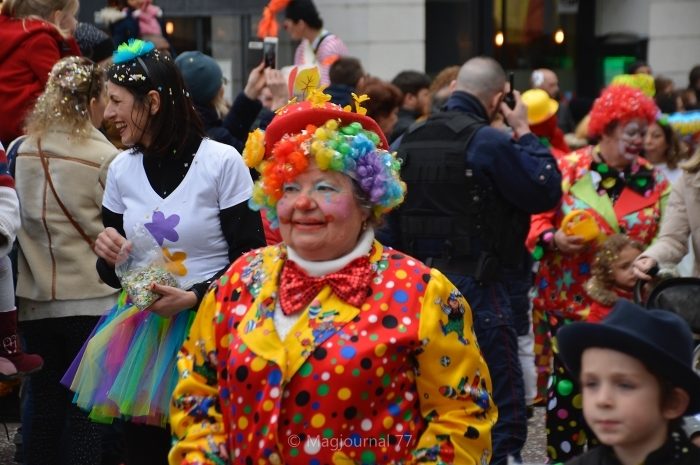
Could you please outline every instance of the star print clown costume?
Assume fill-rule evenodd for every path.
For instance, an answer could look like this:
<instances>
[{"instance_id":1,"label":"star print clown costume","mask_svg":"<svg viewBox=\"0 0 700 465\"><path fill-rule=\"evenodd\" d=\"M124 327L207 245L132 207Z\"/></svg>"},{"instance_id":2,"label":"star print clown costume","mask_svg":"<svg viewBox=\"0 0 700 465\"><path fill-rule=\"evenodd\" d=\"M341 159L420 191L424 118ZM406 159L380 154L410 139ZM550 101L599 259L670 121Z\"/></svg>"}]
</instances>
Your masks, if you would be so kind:
<instances>
[{"instance_id":1,"label":"star print clown costume","mask_svg":"<svg viewBox=\"0 0 700 465\"><path fill-rule=\"evenodd\" d=\"M168 260L168 270L178 278L179 283L197 283L223 272L229 265L230 244L224 232L227 228L222 219L221 210L242 203L244 207L252 192L252 179L239 154L229 146L206 139L197 140L189 158L177 158L175 153L165 160L172 164L185 162L187 170L167 192L155 191L146 168L150 155L143 149L130 149L119 154L109 166L102 209L123 220L123 224L114 228L122 228L130 241L139 230L150 235ZM121 292L117 305L103 317L62 382L75 392L74 403L89 412L94 421L109 422L116 418L157 426L167 426L170 398L177 380L176 355L185 338L196 309L185 309L168 318L135 306L125 290ZM153 49L153 43L136 41L130 47L145 46L133 53L123 43L108 74L118 85L122 80L141 81L149 79L147 66L157 60L170 60Z\"/></svg>"},{"instance_id":2,"label":"star print clown costume","mask_svg":"<svg viewBox=\"0 0 700 465\"><path fill-rule=\"evenodd\" d=\"M498 414L490 398L491 380L474 335L471 311L465 299L441 273L400 252L380 245L371 228L365 229L351 253L330 261L314 262L300 258L292 247L282 244L253 251L238 259L205 297L177 361L181 376L172 399L171 426L176 441L170 454L170 465L258 464L317 465L364 464L487 464L491 454L490 430ZM338 171L356 181L376 217L401 203L405 187L398 177L398 165L375 121L326 102L321 93L312 93L311 101L291 104L279 111L265 133L252 133L244 152L247 163L261 171L250 205L265 209L274 224L278 220L275 208L283 186L305 171L311 158L322 171ZM312 297L288 312L306 286L315 286ZM328 272L329 265L342 260L341 270ZM312 274L323 266L327 272Z\"/></svg>"},{"instance_id":3,"label":"star print clown costume","mask_svg":"<svg viewBox=\"0 0 700 465\"><path fill-rule=\"evenodd\" d=\"M603 237L618 233L622 233L646 246L656 237L666 199L670 191L669 182L648 161L638 156L623 170L616 170L603 162L599 146L589 146L574 152L558 160L561 173L563 194L560 206L552 211L533 216L527 244L541 260L535 283L535 296L533 302L533 317L535 328L535 351L540 363L545 359L543 352L548 339L556 347L555 334L560 327L573 321L586 321L592 302L583 286L590 277L597 241L590 242L580 253L564 254L553 245L553 236L567 214L575 210L583 210L593 216ZM581 453L586 440L585 427L582 422L580 395L571 376L566 372L554 347L554 365L549 382L547 422L548 432L548 455L555 464ZM637 90L623 85L613 85L604 90L592 109L589 133L598 137L615 122L622 125L634 118L654 121L656 104Z\"/></svg>"}]
</instances>

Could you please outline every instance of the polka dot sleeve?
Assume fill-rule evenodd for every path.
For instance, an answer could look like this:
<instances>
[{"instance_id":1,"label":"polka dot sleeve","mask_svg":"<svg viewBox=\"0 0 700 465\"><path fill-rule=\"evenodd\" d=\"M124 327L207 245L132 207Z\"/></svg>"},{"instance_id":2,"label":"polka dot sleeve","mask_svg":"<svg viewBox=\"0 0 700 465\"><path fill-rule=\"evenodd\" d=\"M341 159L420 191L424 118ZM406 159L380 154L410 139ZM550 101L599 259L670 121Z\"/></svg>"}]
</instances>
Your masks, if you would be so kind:
<instances>
[{"instance_id":1,"label":"polka dot sleeve","mask_svg":"<svg viewBox=\"0 0 700 465\"><path fill-rule=\"evenodd\" d=\"M416 358L418 365L416 383L420 401L420 410L428 425L421 435L413 455L418 463L446 463L475 464L488 463L491 453L491 429L497 418L497 410L490 396L492 388L489 371L477 345L473 327L471 309L465 299L439 271L432 269L430 282L423 300L420 321L419 338L425 344Z\"/></svg>"},{"instance_id":2,"label":"polka dot sleeve","mask_svg":"<svg viewBox=\"0 0 700 465\"><path fill-rule=\"evenodd\" d=\"M174 438L174 445L169 454L169 465L200 465L222 463L228 459L226 448L226 437L219 403L216 366L215 323L218 307L214 289L209 291L202 302L187 338L178 355L177 366L180 376L174 392L171 404L171 427Z\"/></svg>"}]
</instances>

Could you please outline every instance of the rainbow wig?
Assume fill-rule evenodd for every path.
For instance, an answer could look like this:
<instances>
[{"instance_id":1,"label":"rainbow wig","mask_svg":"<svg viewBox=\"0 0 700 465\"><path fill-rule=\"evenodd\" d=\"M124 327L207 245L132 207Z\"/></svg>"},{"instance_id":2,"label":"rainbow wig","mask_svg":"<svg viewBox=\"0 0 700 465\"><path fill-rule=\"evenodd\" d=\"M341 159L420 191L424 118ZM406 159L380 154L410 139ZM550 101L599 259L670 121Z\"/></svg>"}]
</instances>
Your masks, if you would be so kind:
<instances>
[{"instance_id":1,"label":"rainbow wig","mask_svg":"<svg viewBox=\"0 0 700 465\"><path fill-rule=\"evenodd\" d=\"M592 137L601 136L610 125L615 122L625 122L636 118L645 119L649 125L655 121L658 110L654 101L639 90L627 85L620 85L614 84L604 89L599 98L596 99L590 112L590 120L588 126L588 135Z\"/></svg>"},{"instance_id":2,"label":"rainbow wig","mask_svg":"<svg viewBox=\"0 0 700 465\"><path fill-rule=\"evenodd\" d=\"M406 188L399 176L400 163L393 154L386 150L387 144L383 134L374 120L360 113L354 113L328 102L316 103L305 101L298 103L292 103L281 109L264 132L258 129L250 133L243 152L245 163L260 172L260 178L256 181L249 205L254 210L264 209L272 228L278 228L276 207L278 200L282 197L284 184L292 181L308 168L311 156L319 169L337 171L353 179L371 207L372 216L375 220L401 203L404 197Z\"/></svg>"}]
</instances>

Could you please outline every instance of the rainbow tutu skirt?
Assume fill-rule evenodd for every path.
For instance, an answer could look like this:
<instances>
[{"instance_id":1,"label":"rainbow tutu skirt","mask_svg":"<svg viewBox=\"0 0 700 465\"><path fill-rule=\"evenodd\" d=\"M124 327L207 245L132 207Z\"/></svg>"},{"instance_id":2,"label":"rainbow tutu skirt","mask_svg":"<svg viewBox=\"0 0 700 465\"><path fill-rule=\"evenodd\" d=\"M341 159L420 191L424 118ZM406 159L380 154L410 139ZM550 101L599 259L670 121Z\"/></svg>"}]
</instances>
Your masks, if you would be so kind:
<instances>
[{"instance_id":1,"label":"rainbow tutu skirt","mask_svg":"<svg viewBox=\"0 0 700 465\"><path fill-rule=\"evenodd\" d=\"M89 412L90 418L97 422L110 423L116 418L164 427L168 421L170 400L177 381L176 356L188 332L195 314L188 310L171 317L162 317L148 311L144 311L131 304L123 290L116 305L103 317L63 378L62 383L75 393L73 402L81 408Z\"/></svg>"}]
</instances>

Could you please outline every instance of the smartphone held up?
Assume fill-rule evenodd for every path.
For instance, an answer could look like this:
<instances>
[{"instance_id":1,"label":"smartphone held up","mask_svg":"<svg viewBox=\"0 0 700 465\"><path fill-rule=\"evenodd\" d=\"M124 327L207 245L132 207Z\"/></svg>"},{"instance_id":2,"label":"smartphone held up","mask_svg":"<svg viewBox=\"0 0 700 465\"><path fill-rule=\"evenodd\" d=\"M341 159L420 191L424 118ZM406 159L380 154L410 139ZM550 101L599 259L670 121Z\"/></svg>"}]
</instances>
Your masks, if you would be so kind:
<instances>
[{"instance_id":1,"label":"smartphone held up","mask_svg":"<svg viewBox=\"0 0 700 465\"><path fill-rule=\"evenodd\" d=\"M516 105L516 102L514 94L514 72L509 72L509 81L510 87L508 93L504 96L504 101L510 109L514 109Z\"/></svg>"},{"instance_id":2,"label":"smartphone held up","mask_svg":"<svg viewBox=\"0 0 700 465\"><path fill-rule=\"evenodd\" d=\"M276 69L277 67L278 37L265 37L263 41L263 59L266 67Z\"/></svg>"}]
</instances>

